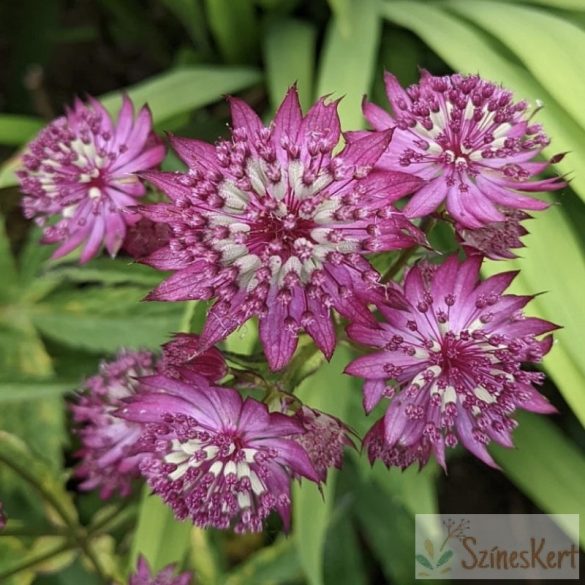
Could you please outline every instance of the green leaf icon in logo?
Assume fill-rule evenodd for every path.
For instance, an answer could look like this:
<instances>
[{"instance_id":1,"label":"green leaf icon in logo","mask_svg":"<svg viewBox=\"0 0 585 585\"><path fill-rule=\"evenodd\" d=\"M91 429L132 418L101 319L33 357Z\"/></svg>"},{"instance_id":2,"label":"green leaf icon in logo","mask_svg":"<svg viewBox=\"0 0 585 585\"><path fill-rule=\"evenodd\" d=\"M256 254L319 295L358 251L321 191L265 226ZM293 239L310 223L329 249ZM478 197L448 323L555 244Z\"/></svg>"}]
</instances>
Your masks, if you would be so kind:
<instances>
[{"instance_id":1,"label":"green leaf icon in logo","mask_svg":"<svg viewBox=\"0 0 585 585\"><path fill-rule=\"evenodd\" d=\"M442 554L437 562L437 567L439 567L445 564L453 555L454 554L452 550L447 550Z\"/></svg>"},{"instance_id":2,"label":"green leaf icon in logo","mask_svg":"<svg viewBox=\"0 0 585 585\"><path fill-rule=\"evenodd\" d=\"M433 570L434 567L424 555L419 554L415 556L416 560L416 561L426 568L432 570Z\"/></svg>"}]
</instances>

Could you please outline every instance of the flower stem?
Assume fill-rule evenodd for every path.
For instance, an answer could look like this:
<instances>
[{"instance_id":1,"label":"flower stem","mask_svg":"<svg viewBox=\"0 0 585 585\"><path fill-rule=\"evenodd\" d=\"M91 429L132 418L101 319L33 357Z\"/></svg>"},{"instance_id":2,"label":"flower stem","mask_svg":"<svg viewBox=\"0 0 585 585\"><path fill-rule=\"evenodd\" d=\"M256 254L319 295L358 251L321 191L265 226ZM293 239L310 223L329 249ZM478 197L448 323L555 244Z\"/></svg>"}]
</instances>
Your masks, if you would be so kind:
<instances>
[{"instance_id":1,"label":"flower stem","mask_svg":"<svg viewBox=\"0 0 585 585\"><path fill-rule=\"evenodd\" d=\"M75 545L70 542L65 542L41 555L26 560L19 565L0 573L0 582L4 582L4 580L23 571L27 570L60 554L69 550L76 548Z\"/></svg>"}]
</instances>

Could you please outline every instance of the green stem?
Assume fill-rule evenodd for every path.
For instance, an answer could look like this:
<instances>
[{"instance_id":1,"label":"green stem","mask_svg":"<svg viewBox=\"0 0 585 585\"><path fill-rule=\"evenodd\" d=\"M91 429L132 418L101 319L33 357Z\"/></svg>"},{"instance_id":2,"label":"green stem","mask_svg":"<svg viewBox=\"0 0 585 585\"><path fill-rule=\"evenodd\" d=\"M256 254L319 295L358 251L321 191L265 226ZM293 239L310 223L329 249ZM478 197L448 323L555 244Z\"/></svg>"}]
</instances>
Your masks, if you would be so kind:
<instances>
[{"instance_id":1,"label":"green stem","mask_svg":"<svg viewBox=\"0 0 585 585\"><path fill-rule=\"evenodd\" d=\"M69 550L77 548L69 542L66 543L61 544L57 547L55 547L42 555L26 560L21 564L6 571L0 573L0 583L4 582L4 580L23 571L27 570L60 554Z\"/></svg>"},{"instance_id":2,"label":"green stem","mask_svg":"<svg viewBox=\"0 0 585 585\"><path fill-rule=\"evenodd\" d=\"M8 526L0 531L0 538L5 537L32 537L55 536L67 536L71 533L66 530L55 528L37 529L25 527L12 527Z\"/></svg>"},{"instance_id":3,"label":"green stem","mask_svg":"<svg viewBox=\"0 0 585 585\"><path fill-rule=\"evenodd\" d=\"M5 459L0 454L0 460L27 482L40 494L61 518L68 528L72 538L77 540L80 548L93 565L98 576L104 584L109 583L108 577L104 572L97 558L94 554L86 535L81 533L81 528L75 519L71 518L68 512L54 496L26 470L10 461Z\"/></svg>"}]
</instances>

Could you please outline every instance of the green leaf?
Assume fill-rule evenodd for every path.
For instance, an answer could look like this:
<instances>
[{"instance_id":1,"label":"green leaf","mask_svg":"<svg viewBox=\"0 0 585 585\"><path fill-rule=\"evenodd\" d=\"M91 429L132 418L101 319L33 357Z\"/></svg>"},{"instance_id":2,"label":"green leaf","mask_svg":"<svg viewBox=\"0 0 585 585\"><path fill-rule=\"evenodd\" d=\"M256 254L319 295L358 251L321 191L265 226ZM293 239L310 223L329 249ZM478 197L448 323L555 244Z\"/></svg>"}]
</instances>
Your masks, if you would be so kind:
<instances>
[{"instance_id":1,"label":"green leaf","mask_svg":"<svg viewBox=\"0 0 585 585\"><path fill-rule=\"evenodd\" d=\"M302 570L300 565L294 538L280 538L271 546L261 549L228 575L222 583L224 585L244 585L273 584L297 582L302 576Z\"/></svg>"},{"instance_id":2,"label":"green leaf","mask_svg":"<svg viewBox=\"0 0 585 585\"><path fill-rule=\"evenodd\" d=\"M60 396L76 387L77 382L73 381L55 381L51 380L43 381L34 380L24 381L10 381L0 380L0 403L20 402L34 400L41 400Z\"/></svg>"},{"instance_id":3,"label":"green leaf","mask_svg":"<svg viewBox=\"0 0 585 585\"><path fill-rule=\"evenodd\" d=\"M585 82L581 62L575 56L585 54L585 32L569 20L540 9L484 0L475 0L472 7L467 1L451 0L447 5L489 32L511 49L523 62L541 84L572 117L585 127L585 111L582 106L585 101Z\"/></svg>"},{"instance_id":4,"label":"green leaf","mask_svg":"<svg viewBox=\"0 0 585 585\"><path fill-rule=\"evenodd\" d=\"M11 114L2 114L0 117L0 144L13 146L17 146L25 143L34 137L45 125L43 121L39 119L26 116Z\"/></svg>"},{"instance_id":5,"label":"green leaf","mask_svg":"<svg viewBox=\"0 0 585 585\"><path fill-rule=\"evenodd\" d=\"M173 563L180 565L185 558L190 542L190 533L192 525L189 521L181 522L175 519L172 510L155 495L151 495L150 489L145 485L140 508L137 526L132 543L129 572L134 571L139 556L144 555L154 572L158 572L167 565Z\"/></svg>"},{"instance_id":6,"label":"green leaf","mask_svg":"<svg viewBox=\"0 0 585 585\"><path fill-rule=\"evenodd\" d=\"M351 516L344 513L343 516L338 516L330 526L325 545L324 572L324 582L339 585L366 585L367 581L364 560L361 552L361 548L356 529L351 520Z\"/></svg>"},{"instance_id":7,"label":"green leaf","mask_svg":"<svg viewBox=\"0 0 585 585\"><path fill-rule=\"evenodd\" d=\"M238 68L202 67L188 67L170 71L153 77L125 90L137 106L148 103L156 125L160 126L178 114L191 111L219 100L223 95L242 90L260 81L261 77L260 73L255 69ZM102 97L102 101L105 107L112 112L117 112L121 103L121 93L118 91Z\"/></svg>"},{"instance_id":8,"label":"green leaf","mask_svg":"<svg viewBox=\"0 0 585 585\"><path fill-rule=\"evenodd\" d=\"M0 540L0 576L21 565L22 561L27 555L27 548L20 539L12 537L2 537ZM28 569L11 576L2 578L2 585L30 585L35 578L34 570Z\"/></svg>"},{"instance_id":9,"label":"green leaf","mask_svg":"<svg viewBox=\"0 0 585 585\"><path fill-rule=\"evenodd\" d=\"M389 583L398 583L402 585L414 585L415 581L413 566L415 535L413 517L381 488L378 482L362 482L359 488L359 495L355 501L355 511L363 536L372 552L378 561Z\"/></svg>"},{"instance_id":10,"label":"green leaf","mask_svg":"<svg viewBox=\"0 0 585 585\"><path fill-rule=\"evenodd\" d=\"M315 53L315 48L317 32L313 24L293 19L276 19L268 22L264 39L264 56L266 65L268 88L272 107L274 111L280 104L288 88L296 81L302 106L305 110L311 105L313 98L313 84Z\"/></svg>"},{"instance_id":11,"label":"green leaf","mask_svg":"<svg viewBox=\"0 0 585 585\"><path fill-rule=\"evenodd\" d=\"M504 0L505 2L512 3L525 3L540 4L547 7L565 9L579 11L585 11L585 5L582 0Z\"/></svg>"},{"instance_id":12,"label":"green leaf","mask_svg":"<svg viewBox=\"0 0 585 585\"><path fill-rule=\"evenodd\" d=\"M193 526L191 532L190 557L189 565L194 571L197 576L198 585L215 585L221 581L224 570L225 560L216 539L215 534L208 530Z\"/></svg>"},{"instance_id":13,"label":"green leaf","mask_svg":"<svg viewBox=\"0 0 585 585\"><path fill-rule=\"evenodd\" d=\"M352 19L352 0L328 0L328 3L338 22L340 31L345 36L350 36L353 24Z\"/></svg>"},{"instance_id":14,"label":"green leaf","mask_svg":"<svg viewBox=\"0 0 585 585\"><path fill-rule=\"evenodd\" d=\"M350 33L343 32L343 27L338 18L333 18L328 25L322 54L317 93L320 96L332 93L337 97L344 96L339 108L343 128L356 129L363 127L365 123L361 111L361 102L364 94L369 91L375 69L381 29L381 24L378 13L378 2L374 0L350 0L348 12L352 25Z\"/></svg>"},{"instance_id":15,"label":"green leaf","mask_svg":"<svg viewBox=\"0 0 585 585\"><path fill-rule=\"evenodd\" d=\"M21 439L4 431L0 431L0 462L18 476L20 480L25 482L36 490L38 495L59 515L65 525L71 527L76 527L78 521L77 512L70 496L66 490L62 478L48 465L44 459L33 453Z\"/></svg>"},{"instance_id":16,"label":"green leaf","mask_svg":"<svg viewBox=\"0 0 585 585\"><path fill-rule=\"evenodd\" d=\"M441 9L439 5L410 1L393 0L382 3L382 14L391 21L407 28L419 35L434 51L456 70L466 73L478 73L485 77L502 83L514 91L519 98L525 98L533 101L542 100L546 105L538 114L538 121L542 123L548 134L553 137L552 144L544 150L545 154L551 157L559 152L568 152L572 154L556 165L564 173L571 173L580 161L585 161L585 131L557 104L555 99L521 66L509 60L495 49L494 40L471 25ZM585 199L585 174L576 174L572 180L571 186Z\"/></svg>"},{"instance_id":17,"label":"green leaf","mask_svg":"<svg viewBox=\"0 0 585 585\"><path fill-rule=\"evenodd\" d=\"M195 44L206 53L210 50L208 33L204 17L204 12L200 0L162 0L162 2L170 11L174 13L178 20L185 28L190 35Z\"/></svg>"},{"instance_id":18,"label":"green leaf","mask_svg":"<svg viewBox=\"0 0 585 585\"><path fill-rule=\"evenodd\" d=\"M34 323L42 333L65 344L86 349L87 351L114 352L120 347L141 348L157 348L170 337L171 333L179 329L183 308L183 303L140 302L148 289L129 286L111 288L95 287L55 293L31 309L31 317Z\"/></svg>"},{"instance_id":19,"label":"green leaf","mask_svg":"<svg viewBox=\"0 0 585 585\"><path fill-rule=\"evenodd\" d=\"M67 280L77 283L87 283L91 282L105 284L132 284L148 286L153 288L159 284L166 274L156 271L149 267L136 263L129 259L114 259L98 258L83 266L58 266L46 273L47 277L59 280Z\"/></svg>"},{"instance_id":20,"label":"green leaf","mask_svg":"<svg viewBox=\"0 0 585 585\"><path fill-rule=\"evenodd\" d=\"M330 471L327 481L320 492L315 484L305 481L293 487L293 526L300 559L310 585L323 585L323 554L326 535L331 516L335 484L337 476L337 471ZM359 391L355 380L342 373L345 366L352 358L351 350L344 346L339 346L330 362L320 368L317 373L304 381L296 393L300 400L313 407L344 420L351 393Z\"/></svg>"},{"instance_id":21,"label":"green leaf","mask_svg":"<svg viewBox=\"0 0 585 585\"><path fill-rule=\"evenodd\" d=\"M0 319L2 318L1 309L1 303L9 301L13 299L17 296L18 284L18 279L15 262L13 257L9 240L5 228L5 223L4 218L0 215L0 273L2 276L2 286L0 286Z\"/></svg>"},{"instance_id":22,"label":"green leaf","mask_svg":"<svg viewBox=\"0 0 585 585\"><path fill-rule=\"evenodd\" d=\"M253 3L249 0L205 0L209 27L221 53L227 63L234 64L253 62L257 50L258 30Z\"/></svg>"},{"instance_id":23,"label":"green leaf","mask_svg":"<svg viewBox=\"0 0 585 585\"><path fill-rule=\"evenodd\" d=\"M519 425L514 434L515 449L506 449L495 445L491 450L495 459L502 467L509 478L545 512L553 514L580 514L580 545L585 548L585 501L583 497L583 485L585 485L585 456L573 443L569 441L553 423L541 416L522 412L518 417ZM561 526L570 535L570 526Z\"/></svg>"}]
</instances>

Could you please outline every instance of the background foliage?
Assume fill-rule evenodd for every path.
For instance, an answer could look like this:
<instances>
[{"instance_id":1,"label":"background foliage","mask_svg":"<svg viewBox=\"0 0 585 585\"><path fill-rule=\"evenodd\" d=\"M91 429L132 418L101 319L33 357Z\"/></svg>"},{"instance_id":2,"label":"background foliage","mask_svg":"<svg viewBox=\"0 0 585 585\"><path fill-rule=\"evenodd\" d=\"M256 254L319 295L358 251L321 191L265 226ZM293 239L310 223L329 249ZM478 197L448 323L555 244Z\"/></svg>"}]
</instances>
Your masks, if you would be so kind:
<instances>
[{"instance_id":1,"label":"background foliage","mask_svg":"<svg viewBox=\"0 0 585 585\"><path fill-rule=\"evenodd\" d=\"M201 585L407 583L414 582L413 514L432 512L528 512L585 513L585 375L583 291L585 287L585 90L585 3L581 0L58 0L2 2L0 52L4 66L0 74L0 213L0 496L11 519L0 539L0 581L9 585L99 583L96 569L123 577L141 552L157 569L172 561L196 570ZM270 530L261 536L237 537L176 524L167 509L153 498L102 506L94 495L81 495L65 472L76 443L67 430L66 398L84 376L94 371L99 360L122 346L156 348L174 331L198 328L204 306L138 302L162 276L125 259L98 259L81 268L71 258L48 263L49 252L38 245L38 233L21 218L14 175L19 149L76 94L105 96L106 106L115 113L123 89L138 103L149 101L157 128L212 141L226 132L227 108L221 96L238 92L268 118L291 83L297 80L304 107L322 94L344 95L340 111L345 128L363 127L360 105L363 93L385 104L381 71L389 68L406 84L418 78L417 65L439 74L454 70L475 73L509 86L518 96L545 103L538 117L553 140L545 155L570 152L558 166L571 180L570 187L555 196L554 205L532 222L521 259L487 266L487 272L521 268L515 291L522 294L544 292L531 305L540 316L564 325L544 366L550 378L544 390L560 412L546 421L527 414L515 435L517 450L493 449L503 473L485 468L461 452L453 455L448 478L431 465L423 471L390 472L349 453L344 471L331 477L323 494L305 484L295 490L294 530L287 539ZM369 424L361 414L359 381L340 375L351 349L340 346L332 361L302 383L299 393L310 404L347 420L360 431ZM247 352L254 348L255 330L250 324L226 341L229 349ZM163 165L177 169L178 161L170 154Z\"/></svg>"}]
</instances>

